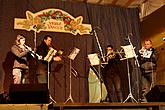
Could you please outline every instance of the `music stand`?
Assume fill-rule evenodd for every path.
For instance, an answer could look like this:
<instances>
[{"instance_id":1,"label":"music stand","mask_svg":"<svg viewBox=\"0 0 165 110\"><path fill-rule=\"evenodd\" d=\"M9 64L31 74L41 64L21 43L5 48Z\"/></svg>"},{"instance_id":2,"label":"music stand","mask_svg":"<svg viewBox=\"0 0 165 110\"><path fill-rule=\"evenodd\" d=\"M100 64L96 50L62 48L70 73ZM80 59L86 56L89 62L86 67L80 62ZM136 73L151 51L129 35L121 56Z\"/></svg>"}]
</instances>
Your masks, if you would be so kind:
<instances>
[{"instance_id":1,"label":"music stand","mask_svg":"<svg viewBox=\"0 0 165 110\"><path fill-rule=\"evenodd\" d=\"M91 65L93 66L98 65L100 64L100 60L97 53L93 53L95 54L89 54L88 57L89 60Z\"/></svg>"},{"instance_id":2,"label":"music stand","mask_svg":"<svg viewBox=\"0 0 165 110\"><path fill-rule=\"evenodd\" d=\"M103 81L101 74L101 62L99 58L97 53L93 53L95 54L90 54L89 53L88 58L90 62L90 64L93 68L96 73L97 71L97 74L96 74L100 80L100 82L104 82ZM99 66L98 69L98 71L92 66Z\"/></svg>"},{"instance_id":3,"label":"music stand","mask_svg":"<svg viewBox=\"0 0 165 110\"><path fill-rule=\"evenodd\" d=\"M48 73L47 79L48 83L48 92L50 88L50 77L49 79L50 75L50 66L49 68L50 64L49 66L51 59L52 61L53 56L57 53L57 50L56 50L52 48L51 48L46 56L45 58L44 56L44 61L47 61L48 63L48 71L47 69ZM49 91L49 99L51 100L50 104L52 104L52 100L55 104L56 102L52 97Z\"/></svg>"},{"instance_id":4,"label":"music stand","mask_svg":"<svg viewBox=\"0 0 165 110\"><path fill-rule=\"evenodd\" d=\"M125 60L126 59L127 61L127 70L128 76L129 90L129 94L123 103L124 103L130 98L132 99L130 100L137 102L135 98L133 97L132 93L131 82L130 77L129 64L128 59L131 58L135 57L135 55L133 51L135 50L132 48L132 45L128 45L126 46L120 46L124 49L125 55L125 57L127 58L123 58L120 60Z\"/></svg>"},{"instance_id":5,"label":"music stand","mask_svg":"<svg viewBox=\"0 0 165 110\"><path fill-rule=\"evenodd\" d=\"M69 83L69 95L66 101L65 102L65 103L69 101L70 99L72 103L73 101L74 103L74 101L72 97L72 81L71 83L72 73L71 75L73 67L72 66L72 59L73 61L78 54L80 50L81 49L79 49L75 47L74 48L68 57L69 59L70 64L69 65L69 76L70 74L69 78L70 82Z\"/></svg>"},{"instance_id":6,"label":"music stand","mask_svg":"<svg viewBox=\"0 0 165 110\"><path fill-rule=\"evenodd\" d=\"M88 57L89 60L92 67L93 67L94 71L94 72L98 73L95 75L97 75L100 81L101 97L100 95L101 99L100 97L101 101L100 99L101 103L103 101L102 98L102 83L104 82L101 74L101 64L104 64L100 62L102 61L100 60L97 53L93 53L95 54L89 54ZM98 64L98 71L92 66L97 66ZM103 63L106 64L108 63Z\"/></svg>"}]
</instances>

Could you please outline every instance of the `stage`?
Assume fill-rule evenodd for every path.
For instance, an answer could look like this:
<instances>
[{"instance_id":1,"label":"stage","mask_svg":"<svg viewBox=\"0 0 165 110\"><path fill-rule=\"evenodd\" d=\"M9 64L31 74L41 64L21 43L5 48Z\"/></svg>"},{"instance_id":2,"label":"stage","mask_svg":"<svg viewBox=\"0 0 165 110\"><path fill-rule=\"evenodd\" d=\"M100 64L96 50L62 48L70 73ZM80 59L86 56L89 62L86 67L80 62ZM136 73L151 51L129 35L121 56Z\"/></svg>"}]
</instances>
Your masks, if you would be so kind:
<instances>
[{"instance_id":1,"label":"stage","mask_svg":"<svg viewBox=\"0 0 165 110\"><path fill-rule=\"evenodd\" d=\"M111 110L115 109L116 110L116 109L121 110L147 110L151 109L158 110L165 110L165 103L154 102L150 103L129 103L131 102L127 103L109 103L105 102L107 103L70 103L62 104L64 103L58 104L53 104L53 108L55 108L52 110L66 110L70 109L71 110L71 109L78 110L103 110L107 109L105 110Z\"/></svg>"},{"instance_id":2,"label":"stage","mask_svg":"<svg viewBox=\"0 0 165 110\"><path fill-rule=\"evenodd\" d=\"M142 103L133 103L129 102L123 103L107 103L109 102L103 103L73 103L67 102L69 103L61 103L45 104L0 104L0 110L73 110L71 109L76 110L165 110L165 103L163 102L158 102Z\"/></svg>"}]
</instances>

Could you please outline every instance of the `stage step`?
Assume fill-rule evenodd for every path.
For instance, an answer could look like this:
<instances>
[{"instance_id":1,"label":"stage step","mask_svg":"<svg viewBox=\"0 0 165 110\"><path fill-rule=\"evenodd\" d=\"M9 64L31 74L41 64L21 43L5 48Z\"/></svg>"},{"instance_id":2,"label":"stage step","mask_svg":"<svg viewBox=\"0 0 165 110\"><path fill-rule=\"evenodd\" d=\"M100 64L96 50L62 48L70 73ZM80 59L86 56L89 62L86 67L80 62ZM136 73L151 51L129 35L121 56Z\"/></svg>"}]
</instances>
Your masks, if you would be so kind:
<instances>
[{"instance_id":1,"label":"stage step","mask_svg":"<svg viewBox=\"0 0 165 110\"><path fill-rule=\"evenodd\" d=\"M0 104L0 110L48 110L48 104Z\"/></svg>"}]
</instances>

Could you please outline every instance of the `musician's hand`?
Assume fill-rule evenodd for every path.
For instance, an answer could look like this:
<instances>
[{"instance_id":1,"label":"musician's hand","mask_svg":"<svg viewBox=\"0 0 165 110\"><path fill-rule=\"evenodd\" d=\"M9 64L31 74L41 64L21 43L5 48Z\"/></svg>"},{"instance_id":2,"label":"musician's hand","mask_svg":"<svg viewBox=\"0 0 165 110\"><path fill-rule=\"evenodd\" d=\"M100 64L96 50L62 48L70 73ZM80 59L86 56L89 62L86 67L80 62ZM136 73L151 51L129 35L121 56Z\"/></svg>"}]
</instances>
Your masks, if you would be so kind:
<instances>
[{"instance_id":1,"label":"musician's hand","mask_svg":"<svg viewBox=\"0 0 165 110\"><path fill-rule=\"evenodd\" d=\"M58 52L59 55L62 55L63 53L62 49L61 51L60 49Z\"/></svg>"},{"instance_id":2,"label":"musician's hand","mask_svg":"<svg viewBox=\"0 0 165 110\"><path fill-rule=\"evenodd\" d=\"M32 49L33 48L29 47L29 50L32 51Z\"/></svg>"},{"instance_id":3,"label":"musician's hand","mask_svg":"<svg viewBox=\"0 0 165 110\"><path fill-rule=\"evenodd\" d=\"M141 53L142 55L145 50L145 48L143 46L139 51L140 55Z\"/></svg>"},{"instance_id":4,"label":"musician's hand","mask_svg":"<svg viewBox=\"0 0 165 110\"><path fill-rule=\"evenodd\" d=\"M38 51L37 50L37 48L34 48L34 52Z\"/></svg>"},{"instance_id":5,"label":"musician's hand","mask_svg":"<svg viewBox=\"0 0 165 110\"><path fill-rule=\"evenodd\" d=\"M61 57L57 56L52 59L55 61L61 61L62 60Z\"/></svg>"}]
</instances>

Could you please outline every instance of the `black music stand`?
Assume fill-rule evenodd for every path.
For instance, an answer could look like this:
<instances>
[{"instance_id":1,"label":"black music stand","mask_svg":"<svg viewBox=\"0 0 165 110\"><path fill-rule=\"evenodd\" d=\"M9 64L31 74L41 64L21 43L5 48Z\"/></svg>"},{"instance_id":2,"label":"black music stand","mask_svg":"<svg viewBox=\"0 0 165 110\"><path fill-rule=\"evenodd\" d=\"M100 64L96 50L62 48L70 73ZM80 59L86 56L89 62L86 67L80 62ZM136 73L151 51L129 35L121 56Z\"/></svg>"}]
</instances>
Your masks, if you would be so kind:
<instances>
[{"instance_id":1,"label":"black music stand","mask_svg":"<svg viewBox=\"0 0 165 110\"><path fill-rule=\"evenodd\" d=\"M72 79L72 69L73 71L72 63L72 59L73 61L78 54L80 50L81 49L79 49L75 47L74 48L71 53L70 53L68 57L69 59L70 64L69 65L69 76L70 74L69 78L70 82L69 83L69 95L66 101L65 102L65 103L69 101L70 99L73 104L74 101L72 97L72 81L71 83ZM74 75L75 75L75 74L74 73Z\"/></svg>"}]
</instances>

